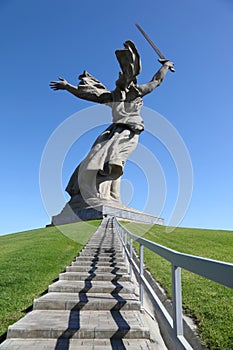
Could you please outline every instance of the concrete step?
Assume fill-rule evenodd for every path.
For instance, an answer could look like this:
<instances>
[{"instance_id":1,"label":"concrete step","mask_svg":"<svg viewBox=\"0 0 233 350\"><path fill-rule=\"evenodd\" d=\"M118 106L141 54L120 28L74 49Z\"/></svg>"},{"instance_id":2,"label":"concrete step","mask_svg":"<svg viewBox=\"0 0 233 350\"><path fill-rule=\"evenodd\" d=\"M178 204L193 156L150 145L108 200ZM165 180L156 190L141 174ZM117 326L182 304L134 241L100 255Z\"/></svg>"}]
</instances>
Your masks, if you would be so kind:
<instances>
[{"instance_id":1,"label":"concrete step","mask_svg":"<svg viewBox=\"0 0 233 350\"><path fill-rule=\"evenodd\" d=\"M120 245L121 244L114 244L116 245L111 244L105 245L98 243L94 244L87 244L82 250L82 251L87 250L92 250L92 252L107 252L111 253L117 250L121 250L122 249Z\"/></svg>"},{"instance_id":2,"label":"concrete step","mask_svg":"<svg viewBox=\"0 0 233 350\"><path fill-rule=\"evenodd\" d=\"M95 248L102 249L106 248L108 249L118 247L122 246L118 239L112 240L103 240L105 241L99 240L93 240L91 239L86 245L85 247Z\"/></svg>"},{"instance_id":3,"label":"concrete step","mask_svg":"<svg viewBox=\"0 0 233 350\"><path fill-rule=\"evenodd\" d=\"M121 273L114 274L106 272L107 273L101 272L91 273L91 274L84 272L67 272L59 274L59 279L62 280L73 280L80 281L78 280L94 281L92 280L99 281L112 281L110 282L119 281L129 281L130 279L129 275L127 274L119 274Z\"/></svg>"},{"instance_id":4,"label":"concrete step","mask_svg":"<svg viewBox=\"0 0 233 350\"><path fill-rule=\"evenodd\" d=\"M152 350L151 345L149 339L84 339L48 339L7 339L4 343L0 345L0 350L63 350L67 349L72 350L113 350L111 349L120 350Z\"/></svg>"},{"instance_id":5,"label":"concrete step","mask_svg":"<svg viewBox=\"0 0 233 350\"><path fill-rule=\"evenodd\" d=\"M88 250L86 251L84 251L79 254L80 257L86 257L84 256L88 257L87 256L91 259L100 258L100 257L105 258L113 258L111 259L117 258L118 254L120 256L122 256L122 252L113 253L109 254L110 253L102 252L97 254L93 253Z\"/></svg>"},{"instance_id":6,"label":"concrete step","mask_svg":"<svg viewBox=\"0 0 233 350\"><path fill-rule=\"evenodd\" d=\"M49 292L62 292L77 293L81 292L96 293L116 293L120 292L126 294L135 292L135 285L131 282L125 281L127 282L114 282L114 284L108 281L79 281L63 280L59 280L48 287Z\"/></svg>"},{"instance_id":7,"label":"concrete step","mask_svg":"<svg viewBox=\"0 0 233 350\"><path fill-rule=\"evenodd\" d=\"M109 248L120 247L120 241L119 243L118 239L112 240L104 240L104 241L96 239L95 240L91 239L86 245L85 247L96 248L96 247L100 249L103 248Z\"/></svg>"},{"instance_id":8,"label":"concrete step","mask_svg":"<svg viewBox=\"0 0 233 350\"><path fill-rule=\"evenodd\" d=\"M43 310L36 310L31 312L8 328L8 339L13 338L58 338L62 339L66 338L81 339L120 339L123 337L133 339L149 339L150 335L150 331L144 325L139 311L110 311L71 311L61 310L63 311L51 310L47 311Z\"/></svg>"},{"instance_id":9,"label":"concrete step","mask_svg":"<svg viewBox=\"0 0 233 350\"><path fill-rule=\"evenodd\" d=\"M108 257L110 256L105 257L101 257L101 256L97 258L97 257L94 258L93 256L89 255L84 256L84 255L82 256L78 256L76 259L76 261L87 261L91 263L100 262L111 262L120 263L124 263L124 261L123 257L119 256L115 257Z\"/></svg>"},{"instance_id":10,"label":"concrete step","mask_svg":"<svg viewBox=\"0 0 233 350\"><path fill-rule=\"evenodd\" d=\"M140 310L140 303L136 296L132 294L118 294L96 293L59 293L51 292L53 293L48 293L43 296L39 298L34 300L33 310L73 310L77 311L82 310L122 310Z\"/></svg>"},{"instance_id":11,"label":"concrete step","mask_svg":"<svg viewBox=\"0 0 233 350\"><path fill-rule=\"evenodd\" d=\"M103 272L114 273L114 274L119 272L120 273L127 273L127 270L125 266L118 267L116 266L113 267L109 266L83 266L71 265L73 266L69 266L66 268L66 272L83 272L96 273Z\"/></svg>"},{"instance_id":12,"label":"concrete step","mask_svg":"<svg viewBox=\"0 0 233 350\"><path fill-rule=\"evenodd\" d=\"M94 255L105 254L109 254L109 255L113 254L117 254L123 251L122 250L121 248L116 249L112 248L90 248L86 247L79 253L81 254L88 251L89 253L90 251L90 254Z\"/></svg>"},{"instance_id":13,"label":"concrete step","mask_svg":"<svg viewBox=\"0 0 233 350\"><path fill-rule=\"evenodd\" d=\"M96 240L94 241L90 240L89 243L87 243L85 247L95 248L97 247L98 249L102 249L106 248L108 249L118 247L120 247L121 244L120 243L118 240L112 241L100 241Z\"/></svg>"},{"instance_id":14,"label":"concrete step","mask_svg":"<svg viewBox=\"0 0 233 350\"><path fill-rule=\"evenodd\" d=\"M105 248L98 250L100 249L92 248L86 248L80 252L80 254L84 253L89 252L89 254L93 255L110 254L108 255L117 254L123 251L121 250L123 249L118 248L120 249L109 249Z\"/></svg>"},{"instance_id":15,"label":"concrete step","mask_svg":"<svg viewBox=\"0 0 233 350\"><path fill-rule=\"evenodd\" d=\"M98 266L98 267L102 266L107 267L125 267L126 265L125 263L121 262L101 261L91 262L87 260L82 261L76 260L71 263L71 266L86 266L93 267Z\"/></svg>"}]
</instances>

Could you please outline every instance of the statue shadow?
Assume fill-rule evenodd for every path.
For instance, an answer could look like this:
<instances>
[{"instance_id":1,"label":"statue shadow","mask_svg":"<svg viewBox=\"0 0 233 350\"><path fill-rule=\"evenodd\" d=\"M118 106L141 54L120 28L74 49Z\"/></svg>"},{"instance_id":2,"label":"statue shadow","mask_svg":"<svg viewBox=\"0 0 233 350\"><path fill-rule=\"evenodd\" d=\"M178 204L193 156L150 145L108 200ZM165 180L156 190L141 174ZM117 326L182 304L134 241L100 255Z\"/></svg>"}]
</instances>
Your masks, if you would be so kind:
<instances>
[{"instance_id":1,"label":"statue shadow","mask_svg":"<svg viewBox=\"0 0 233 350\"><path fill-rule=\"evenodd\" d=\"M117 350L126 350L126 348L123 342L123 338L125 338L125 337L130 330L130 326L124 318L120 312L123 307L127 302L124 298L122 298L120 294L119 294L123 288L123 286L119 283L120 277L121 279L121 274L119 274L119 267L117 267L117 262L115 261L115 257L116 256L112 255L112 261L114 262L110 265L114 267L112 271L113 274L115 275L111 282L114 286L115 287L111 294L115 299L116 300L116 304L114 306L110 311L113 319L118 327L118 330L111 336L110 341L112 349Z\"/></svg>"}]
</instances>

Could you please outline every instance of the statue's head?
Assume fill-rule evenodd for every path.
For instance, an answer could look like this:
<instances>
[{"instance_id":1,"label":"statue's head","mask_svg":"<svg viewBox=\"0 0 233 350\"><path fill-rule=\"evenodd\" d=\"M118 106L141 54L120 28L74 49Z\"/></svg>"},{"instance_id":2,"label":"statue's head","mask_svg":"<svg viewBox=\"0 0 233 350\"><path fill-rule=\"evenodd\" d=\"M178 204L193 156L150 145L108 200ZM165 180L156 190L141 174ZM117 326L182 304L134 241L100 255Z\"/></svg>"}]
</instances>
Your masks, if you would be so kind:
<instances>
[{"instance_id":1,"label":"statue's head","mask_svg":"<svg viewBox=\"0 0 233 350\"><path fill-rule=\"evenodd\" d=\"M133 42L129 40L124 43L124 49L116 50L115 54L122 70L119 74L119 78L116 82L116 86L122 89L126 89L127 88L132 84L136 84L137 80L136 81L136 76L140 73L141 69L141 64L140 57L136 48Z\"/></svg>"},{"instance_id":2,"label":"statue's head","mask_svg":"<svg viewBox=\"0 0 233 350\"><path fill-rule=\"evenodd\" d=\"M117 80L116 81L116 86L122 90L128 89L130 86L138 84L137 83L137 81L136 76L132 81L132 78L131 77L127 77L123 72L119 72L119 76Z\"/></svg>"}]
</instances>

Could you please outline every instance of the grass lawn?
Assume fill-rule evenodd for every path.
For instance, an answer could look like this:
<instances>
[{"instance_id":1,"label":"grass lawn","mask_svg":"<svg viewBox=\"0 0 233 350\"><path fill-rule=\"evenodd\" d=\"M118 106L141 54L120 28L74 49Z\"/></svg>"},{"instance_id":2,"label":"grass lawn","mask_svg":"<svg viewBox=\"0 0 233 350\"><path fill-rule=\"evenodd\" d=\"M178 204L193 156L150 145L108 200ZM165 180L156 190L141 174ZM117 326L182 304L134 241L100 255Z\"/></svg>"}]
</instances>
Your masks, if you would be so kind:
<instances>
[{"instance_id":1,"label":"grass lawn","mask_svg":"<svg viewBox=\"0 0 233 350\"><path fill-rule=\"evenodd\" d=\"M86 223L84 222L60 226L61 231L55 227L51 227L2 236L0 238L0 267L0 335L7 331L8 326L20 318L24 316L25 310L32 305L34 299L44 292L52 281L57 278L59 273L65 269L77 255L89 238L95 231L101 221L93 221Z\"/></svg>"},{"instance_id":2,"label":"grass lawn","mask_svg":"<svg viewBox=\"0 0 233 350\"><path fill-rule=\"evenodd\" d=\"M185 313L193 318L198 326L199 334L204 344L212 350L233 350L233 290L222 286L216 283L205 279L182 269L182 284L183 308ZM180 252L233 263L233 231L210 230L183 228L178 228L170 233L166 233L164 226L150 226L149 230L143 237L160 244ZM164 259L145 249L145 260L146 268L151 272L153 276L164 288L169 298L171 298L171 264ZM146 232L146 225L135 224L131 223L122 223L132 232L138 235L141 230Z\"/></svg>"}]
</instances>

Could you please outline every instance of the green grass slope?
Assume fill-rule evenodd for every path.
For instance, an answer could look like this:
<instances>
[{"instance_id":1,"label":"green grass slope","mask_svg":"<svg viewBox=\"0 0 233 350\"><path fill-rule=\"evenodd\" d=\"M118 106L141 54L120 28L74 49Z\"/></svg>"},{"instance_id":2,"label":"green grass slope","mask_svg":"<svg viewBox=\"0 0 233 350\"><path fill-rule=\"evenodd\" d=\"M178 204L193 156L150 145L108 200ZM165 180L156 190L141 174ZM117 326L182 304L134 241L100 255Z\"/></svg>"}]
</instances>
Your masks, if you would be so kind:
<instances>
[{"instance_id":1,"label":"green grass slope","mask_svg":"<svg viewBox=\"0 0 233 350\"><path fill-rule=\"evenodd\" d=\"M222 286L218 284L205 279L182 269L182 284L183 306L184 312L195 320L198 327L198 331L203 343L212 350L233 350L233 290ZM202 256L208 258L233 263L233 231L210 230L183 228L178 228L167 234L164 226L157 226L149 227L144 225L129 223L124 223L128 230L138 235L142 232L146 232L143 237L155 242L183 253ZM171 298L171 267L170 263L149 251L145 248L145 258L146 268L151 272L153 276L164 288L169 298Z\"/></svg>"},{"instance_id":2,"label":"green grass slope","mask_svg":"<svg viewBox=\"0 0 233 350\"><path fill-rule=\"evenodd\" d=\"M95 231L101 221L94 221L87 223L83 222L67 225L62 225L59 229L55 227L51 227L2 236L0 238L0 335L7 331L8 326L13 323L24 315L26 309L31 306L33 300L46 290L48 286L71 262Z\"/></svg>"}]
</instances>

